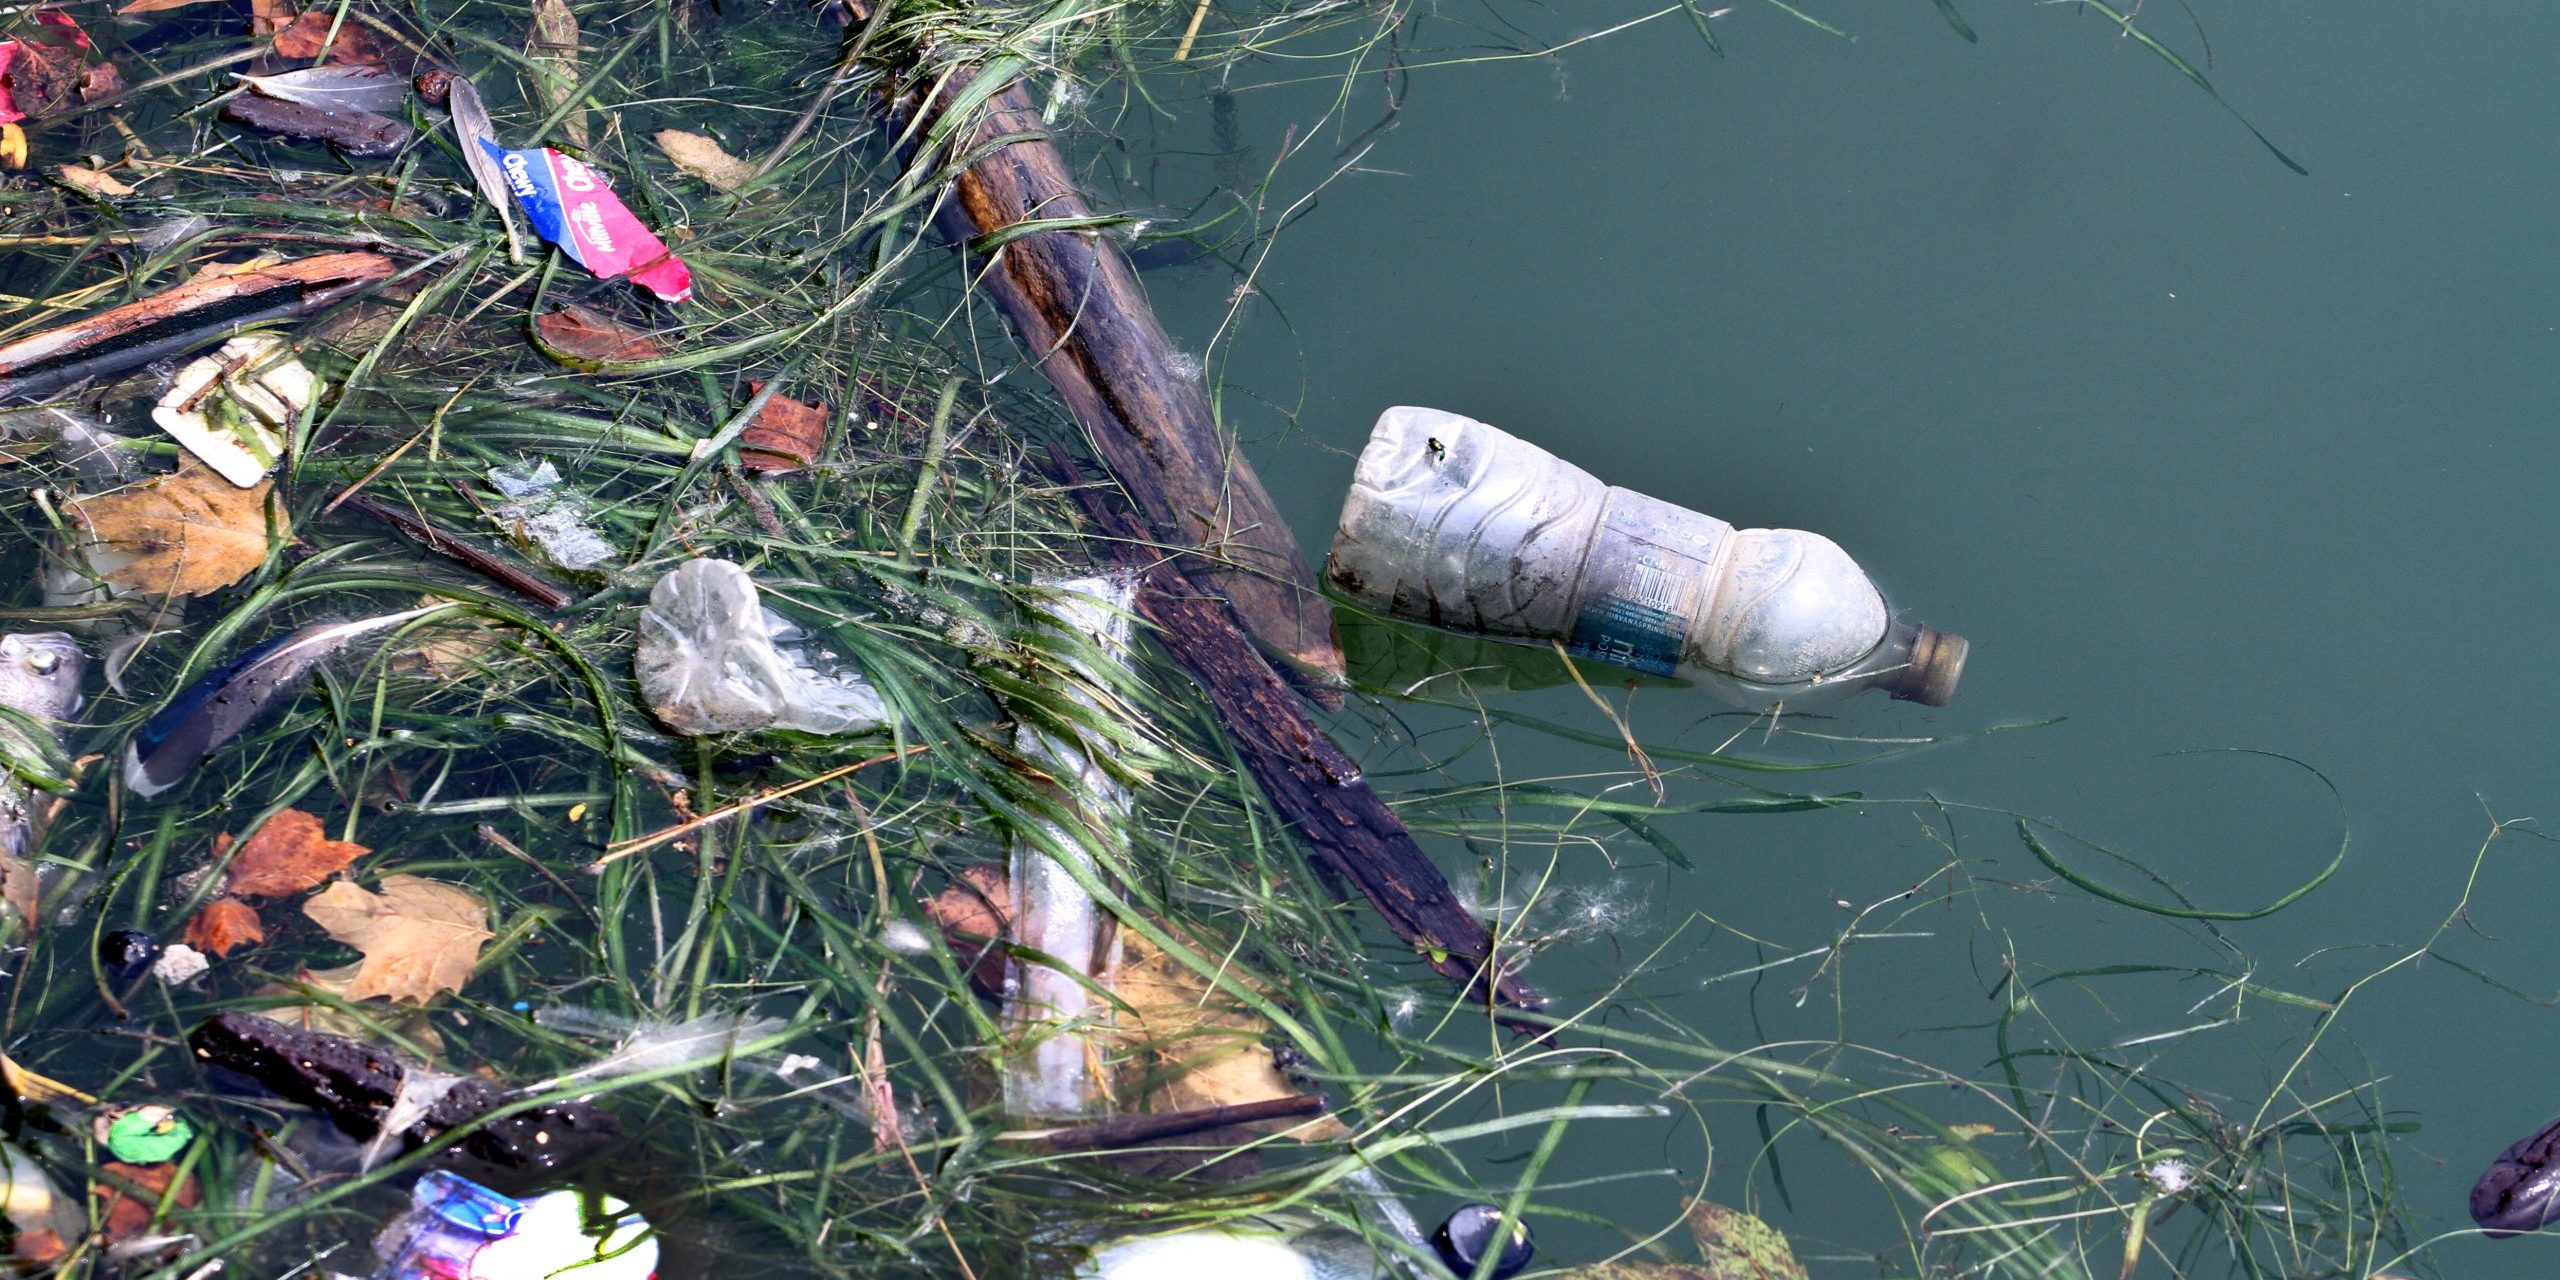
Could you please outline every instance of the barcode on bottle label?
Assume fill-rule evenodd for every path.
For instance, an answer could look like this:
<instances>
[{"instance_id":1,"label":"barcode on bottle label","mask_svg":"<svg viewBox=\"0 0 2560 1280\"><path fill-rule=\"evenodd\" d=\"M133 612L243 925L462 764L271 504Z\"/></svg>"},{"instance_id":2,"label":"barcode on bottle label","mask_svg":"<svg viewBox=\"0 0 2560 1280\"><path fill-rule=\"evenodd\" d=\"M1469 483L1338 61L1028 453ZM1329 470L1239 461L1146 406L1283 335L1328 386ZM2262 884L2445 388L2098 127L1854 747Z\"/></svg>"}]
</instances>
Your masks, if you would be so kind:
<instances>
[{"instance_id":1,"label":"barcode on bottle label","mask_svg":"<svg viewBox=\"0 0 2560 1280\"><path fill-rule=\"evenodd\" d=\"M1623 518L1615 501L1585 569L1581 600L1567 652L1657 675L1673 675L1681 664L1710 566L1708 560L1642 536L1635 519Z\"/></svg>"}]
</instances>

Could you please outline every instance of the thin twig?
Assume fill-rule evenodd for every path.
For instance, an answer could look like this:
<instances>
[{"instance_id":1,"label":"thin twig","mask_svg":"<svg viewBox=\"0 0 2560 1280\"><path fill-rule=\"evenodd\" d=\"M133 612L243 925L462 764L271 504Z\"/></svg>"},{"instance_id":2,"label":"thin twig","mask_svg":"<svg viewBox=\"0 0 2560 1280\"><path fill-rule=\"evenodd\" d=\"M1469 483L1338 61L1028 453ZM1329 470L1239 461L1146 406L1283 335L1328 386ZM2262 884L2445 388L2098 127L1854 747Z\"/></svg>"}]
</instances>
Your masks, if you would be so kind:
<instances>
[{"instance_id":1,"label":"thin twig","mask_svg":"<svg viewBox=\"0 0 2560 1280\"><path fill-rule=\"evenodd\" d=\"M752 811L805 790L837 780L874 765L915 756L931 749L932 743L921 743L851 763L808 779L766 791L658 831L607 846L606 853L582 869L589 874L597 874L613 862L656 847L717 822Z\"/></svg>"}]
</instances>

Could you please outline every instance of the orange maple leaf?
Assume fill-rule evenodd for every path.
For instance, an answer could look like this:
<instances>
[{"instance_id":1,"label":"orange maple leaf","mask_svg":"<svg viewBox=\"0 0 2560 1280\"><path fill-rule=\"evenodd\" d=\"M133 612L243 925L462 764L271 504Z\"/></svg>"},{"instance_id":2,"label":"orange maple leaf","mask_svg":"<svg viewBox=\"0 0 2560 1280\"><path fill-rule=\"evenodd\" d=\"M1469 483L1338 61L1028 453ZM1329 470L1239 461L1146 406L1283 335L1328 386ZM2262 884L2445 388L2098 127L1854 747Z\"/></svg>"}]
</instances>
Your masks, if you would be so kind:
<instances>
[{"instance_id":1,"label":"orange maple leaf","mask_svg":"<svg viewBox=\"0 0 2560 1280\"><path fill-rule=\"evenodd\" d=\"M184 941L196 949L221 958L241 947L261 942L265 939L262 921L253 907L237 898L219 897L208 903L189 920L184 931Z\"/></svg>"},{"instance_id":2,"label":"orange maple leaf","mask_svg":"<svg viewBox=\"0 0 2560 1280\"><path fill-rule=\"evenodd\" d=\"M326 838L320 818L296 809L286 809L274 815L245 841L230 863L228 891L240 897L282 897L313 888L371 850L359 844ZM228 851L232 842L227 834L216 838L216 856Z\"/></svg>"}]
</instances>

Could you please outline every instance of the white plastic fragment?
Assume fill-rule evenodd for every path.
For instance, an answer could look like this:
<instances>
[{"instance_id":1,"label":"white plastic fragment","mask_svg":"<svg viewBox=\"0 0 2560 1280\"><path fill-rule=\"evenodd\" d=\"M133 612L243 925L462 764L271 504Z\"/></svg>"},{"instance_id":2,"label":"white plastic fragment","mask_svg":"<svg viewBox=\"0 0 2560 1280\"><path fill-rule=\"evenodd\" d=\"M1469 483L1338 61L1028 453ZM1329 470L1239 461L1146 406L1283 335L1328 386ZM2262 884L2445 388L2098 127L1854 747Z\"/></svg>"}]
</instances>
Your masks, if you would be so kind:
<instances>
[{"instance_id":1,"label":"white plastic fragment","mask_svg":"<svg viewBox=\"0 0 2560 1280\"><path fill-rule=\"evenodd\" d=\"M216 351L182 367L152 413L154 422L192 454L236 487L253 487L270 472L285 448L280 430L295 421L314 395L315 381L281 338L261 333L233 338Z\"/></svg>"},{"instance_id":2,"label":"white plastic fragment","mask_svg":"<svg viewBox=\"0 0 2560 1280\"><path fill-rule=\"evenodd\" d=\"M152 974L166 985L181 985L203 975L210 967L210 960L201 952L186 944L180 943L167 946L153 965Z\"/></svg>"},{"instance_id":3,"label":"white plastic fragment","mask_svg":"<svg viewBox=\"0 0 2560 1280\"><path fill-rule=\"evenodd\" d=\"M584 498L564 484L552 463L544 461L528 466L493 468L486 474L506 500L493 507L492 514L513 537L535 549L559 568L574 570L590 568L616 555L615 548L587 520Z\"/></svg>"},{"instance_id":4,"label":"white plastic fragment","mask_svg":"<svg viewBox=\"0 0 2560 1280\"><path fill-rule=\"evenodd\" d=\"M743 568L727 560L699 558L680 564L657 582L641 618L635 665L643 695L660 720L680 734L695 735L781 728L822 735L850 734L881 726L889 716L880 695L853 670L821 670L807 655L783 647L800 636L794 624L763 608L754 582Z\"/></svg>"}]
</instances>

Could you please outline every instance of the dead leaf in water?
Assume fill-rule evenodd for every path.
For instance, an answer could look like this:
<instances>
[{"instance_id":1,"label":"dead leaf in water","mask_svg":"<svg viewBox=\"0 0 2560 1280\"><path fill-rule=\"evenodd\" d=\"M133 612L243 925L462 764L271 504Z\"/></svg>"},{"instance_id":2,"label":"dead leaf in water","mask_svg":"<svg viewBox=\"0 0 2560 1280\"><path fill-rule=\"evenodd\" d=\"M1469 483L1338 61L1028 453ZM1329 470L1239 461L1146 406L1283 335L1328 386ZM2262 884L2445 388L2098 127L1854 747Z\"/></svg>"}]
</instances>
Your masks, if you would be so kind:
<instances>
[{"instance_id":1,"label":"dead leaf in water","mask_svg":"<svg viewBox=\"0 0 2560 1280\"><path fill-rule=\"evenodd\" d=\"M533 0L531 37L525 51L536 80L538 93L549 111L558 112L580 99L580 26L567 0ZM577 147L584 148L590 143L586 108L580 105L568 110L561 122L562 131Z\"/></svg>"},{"instance_id":2,"label":"dead leaf in water","mask_svg":"<svg viewBox=\"0 0 2560 1280\"><path fill-rule=\"evenodd\" d=\"M827 406L806 404L777 394L769 399L741 435L740 463L749 473L780 474L801 470L818 458L831 414ZM761 394L764 385L759 381L750 381L751 394Z\"/></svg>"},{"instance_id":3,"label":"dead leaf in water","mask_svg":"<svg viewBox=\"0 0 2560 1280\"><path fill-rule=\"evenodd\" d=\"M293 808L275 814L247 839L229 865L228 892L243 897L283 897L315 887L371 850L359 844L327 838L320 818ZM230 848L230 836L217 836L215 852L218 857Z\"/></svg>"},{"instance_id":4,"label":"dead leaf in water","mask_svg":"<svg viewBox=\"0 0 2560 1280\"><path fill-rule=\"evenodd\" d=\"M192 1208L201 1203L201 1191L195 1176L189 1172L171 1196L168 1190L184 1166L175 1162L141 1167L111 1160L98 1167L104 1176L91 1185L91 1194L101 1201L101 1237L111 1243L140 1235L158 1215L160 1203L167 1196L174 1208Z\"/></svg>"},{"instance_id":5,"label":"dead leaf in water","mask_svg":"<svg viewBox=\"0 0 2560 1280\"><path fill-rule=\"evenodd\" d=\"M213 956L226 957L234 950L265 941L263 923L255 909L237 898L219 897L205 904L187 923L183 939L186 944Z\"/></svg>"},{"instance_id":6,"label":"dead leaf in water","mask_svg":"<svg viewBox=\"0 0 2560 1280\"><path fill-rule=\"evenodd\" d=\"M735 193L757 177L757 166L729 153L715 139L703 134L667 128L655 134L655 142L680 171L703 181L720 193Z\"/></svg>"},{"instance_id":7,"label":"dead leaf in water","mask_svg":"<svg viewBox=\"0 0 2560 1280\"><path fill-rule=\"evenodd\" d=\"M75 165L64 165L57 170L58 175L65 184L86 193L109 198L135 195L136 189L101 170Z\"/></svg>"},{"instance_id":8,"label":"dead leaf in water","mask_svg":"<svg viewBox=\"0 0 2560 1280\"><path fill-rule=\"evenodd\" d=\"M329 63L345 65L376 65L386 63L386 53L380 41L367 26L351 17L340 23L336 5L311 8L276 30L273 49L278 57L298 60L320 58L325 48Z\"/></svg>"},{"instance_id":9,"label":"dead leaf in water","mask_svg":"<svg viewBox=\"0 0 2560 1280\"><path fill-rule=\"evenodd\" d=\"M349 881L337 881L304 905L304 912L339 941L364 953L357 965L307 975L312 983L350 1001L377 997L423 1005L442 992L459 991L468 980L484 943L494 936L485 927L486 905L478 896L462 888L416 876L386 876L377 894Z\"/></svg>"},{"instance_id":10,"label":"dead leaf in water","mask_svg":"<svg viewBox=\"0 0 2560 1280\"><path fill-rule=\"evenodd\" d=\"M564 356L587 362L622 362L655 359L666 354L649 334L599 311L575 303L538 315L533 323L538 337L556 358Z\"/></svg>"},{"instance_id":11,"label":"dead leaf in water","mask_svg":"<svg viewBox=\"0 0 2560 1280\"><path fill-rule=\"evenodd\" d=\"M150 594L204 595L236 583L264 563L269 547L266 502L272 483L265 480L248 489L236 488L211 469L196 467L95 496L72 499L67 505L73 518L94 540L87 552L92 566L106 580ZM279 538L289 532L280 511L277 516Z\"/></svg>"}]
</instances>

